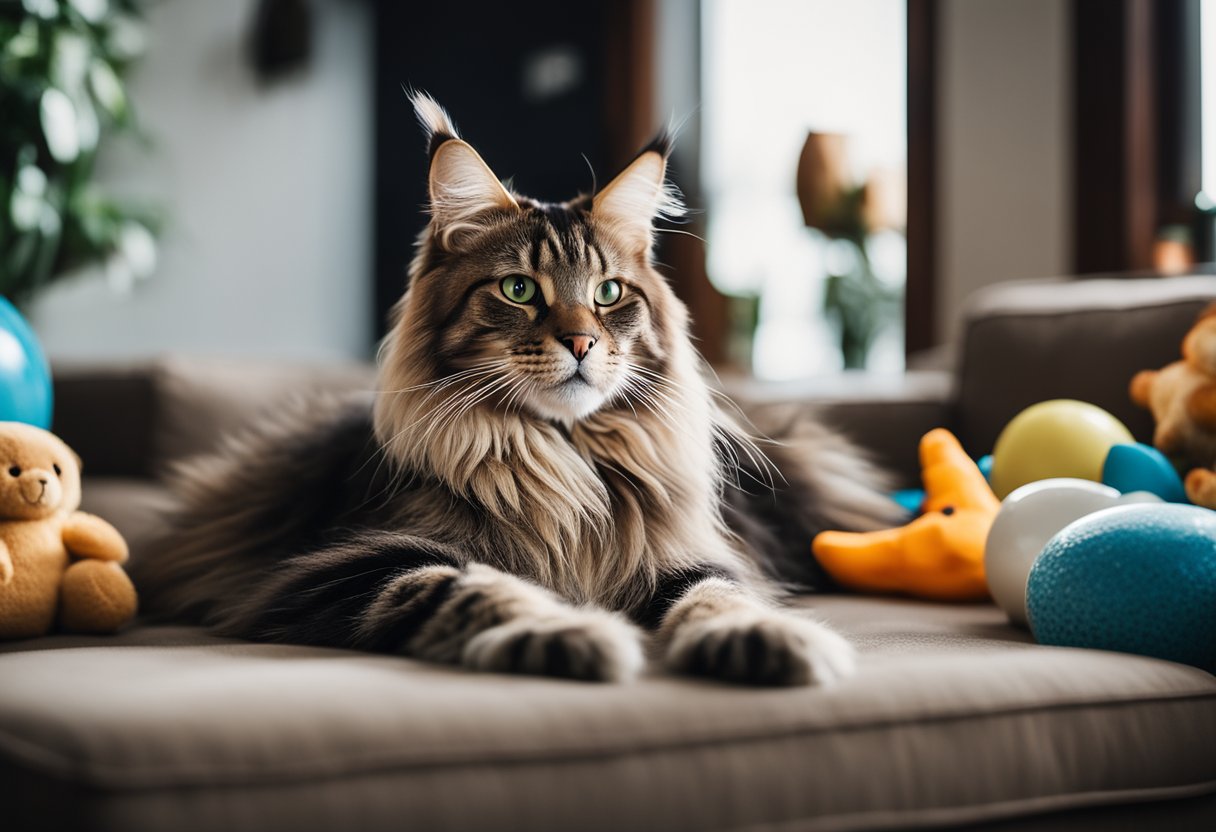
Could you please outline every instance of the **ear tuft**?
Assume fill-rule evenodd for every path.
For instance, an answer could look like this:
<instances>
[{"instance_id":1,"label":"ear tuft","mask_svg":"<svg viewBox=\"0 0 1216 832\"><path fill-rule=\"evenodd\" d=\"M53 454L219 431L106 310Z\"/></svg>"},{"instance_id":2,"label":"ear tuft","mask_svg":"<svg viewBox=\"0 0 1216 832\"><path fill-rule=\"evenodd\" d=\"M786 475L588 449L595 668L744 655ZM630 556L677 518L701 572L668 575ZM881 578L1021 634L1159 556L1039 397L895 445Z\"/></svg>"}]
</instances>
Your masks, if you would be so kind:
<instances>
[{"instance_id":1,"label":"ear tuft","mask_svg":"<svg viewBox=\"0 0 1216 832\"><path fill-rule=\"evenodd\" d=\"M429 94L419 91L408 91L407 95L415 111L416 116L428 142L428 154L433 157L438 147L450 139L460 139L459 133L447 112Z\"/></svg>"},{"instance_id":2,"label":"ear tuft","mask_svg":"<svg viewBox=\"0 0 1216 832\"><path fill-rule=\"evenodd\" d=\"M631 245L649 251L653 240L653 223L657 218L676 219L684 215L684 208L679 190L666 179L667 160L673 147L670 131L664 130L657 134L628 166L594 197L592 215L614 226Z\"/></svg>"},{"instance_id":3,"label":"ear tuft","mask_svg":"<svg viewBox=\"0 0 1216 832\"><path fill-rule=\"evenodd\" d=\"M437 241L441 247L452 251L459 250L462 240L482 229L486 213L495 210L518 210L518 204L474 149L460 138L448 114L435 100L425 93L410 92L410 98L421 125L428 138L431 161L429 176L430 211Z\"/></svg>"},{"instance_id":4,"label":"ear tuft","mask_svg":"<svg viewBox=\"0 0 1216 832\"><path fill-rule=\"evenodd\" d=\"M674 135L670 127L664 127L639 151L638 156L651 152L658 153L665 161L669 158L673 149L674 143Z\"/></svg>"}]
</instances>

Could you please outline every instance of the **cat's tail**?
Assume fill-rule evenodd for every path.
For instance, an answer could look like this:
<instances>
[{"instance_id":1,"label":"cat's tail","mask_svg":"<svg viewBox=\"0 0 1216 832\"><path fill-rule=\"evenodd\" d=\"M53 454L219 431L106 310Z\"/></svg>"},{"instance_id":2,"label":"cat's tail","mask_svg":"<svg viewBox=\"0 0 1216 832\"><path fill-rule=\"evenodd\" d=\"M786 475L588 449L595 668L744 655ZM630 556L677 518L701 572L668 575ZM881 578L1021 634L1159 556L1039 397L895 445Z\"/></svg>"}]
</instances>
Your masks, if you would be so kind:
<instances>
[{"instance_id":1,"label":"cat's tail","mask_svg":"<svg viewBox=\"0 0 1216 832\"><path fill-rule=\"evenodd\" d=\"M329 522L340 508L337 494L355 490L351 480L380 470L366 454L372 443L370 400L364 396L301 396L263 415L245 431L226 437L216 451L177 464L166 482L174 502L162 519L167 531L147 548L146 555L132 560L132 574L141 595L141 612L150 620L221 624L287 553Z\"/></svg>"},{"instance_id":2,"label":"cat's tail","mask_svg":"<svg viewBox=\"0 0 1216 832\"><path fill-rule=\"evenodd\" d=\"M730 528L738 535L761 567L775 580L800 588L824 589L832 583L812 555L811 540L824 530L869 531L899 525L907 520L906 512L889 497L894 479L875 465L861 448L816 420L805 407L774 405L747 409L745 418L724 411L717 443L728 481L723 492L723 514Z\"/></svg>"}]
</instances>

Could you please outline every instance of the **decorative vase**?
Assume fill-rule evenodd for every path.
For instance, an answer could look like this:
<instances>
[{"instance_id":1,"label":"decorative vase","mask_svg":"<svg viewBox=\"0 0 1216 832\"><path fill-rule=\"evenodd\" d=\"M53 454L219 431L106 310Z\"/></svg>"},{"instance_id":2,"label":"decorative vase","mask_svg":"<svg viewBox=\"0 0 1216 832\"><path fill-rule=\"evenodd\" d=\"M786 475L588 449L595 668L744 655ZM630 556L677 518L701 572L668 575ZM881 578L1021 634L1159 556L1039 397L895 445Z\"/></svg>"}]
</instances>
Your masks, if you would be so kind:
<instances>
[{"instance_id":1,"label":"decorative vase","mask_svg":"<svg viewBox=\"0 0 1216 832\"><path fill-rule=\"evenodd\" d=\"M15 421L27 423L49 430L51 426L52 408L52 387L48 362L35 335L22 315L6 298L0 297L0 421Z\"/></svg>"}]
</instances>

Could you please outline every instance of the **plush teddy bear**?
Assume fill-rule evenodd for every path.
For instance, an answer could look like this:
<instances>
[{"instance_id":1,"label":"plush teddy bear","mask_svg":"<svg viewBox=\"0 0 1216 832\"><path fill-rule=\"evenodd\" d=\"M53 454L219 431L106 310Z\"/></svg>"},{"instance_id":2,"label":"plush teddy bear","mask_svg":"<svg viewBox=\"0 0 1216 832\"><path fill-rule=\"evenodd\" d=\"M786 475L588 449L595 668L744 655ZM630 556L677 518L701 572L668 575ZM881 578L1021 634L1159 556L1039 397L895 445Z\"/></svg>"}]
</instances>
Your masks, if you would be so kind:
<instances>
[{"instance_id":1,"label":"plush teddy bear","mask_svg":"<svg viewBox=\"0 0 1216 832\"><path fill-rule=\"evenodd\" d=\"M1186 481L1188 497L1196 504L1216 509L1216 474L1211 469L1216 466L1216 303L1205 309L1183 341L1182 359L1159 370L1143 370L1133 378L1130 387L1131 398L1137 404L1150 410L1156 421L1154 445L1181 466L1181 470L1194 467Z\"/></svg>"},{"instance_id":2,"label":"plush teddy bear","mask_svg":"<svg viewBox=\"0 0 1216 832\"><path fill-rule=\"evenodd\" d=\"M47 634L57 623L62 630L89 633L112 633L134 616L137 603L133 584L120 566L128 557L127 545L118 531L100 518L76 510L81 502L80 460L61 439L39 428L15 422L0 422L0 638L25 638Z\"/></svg>"}]
</instances>

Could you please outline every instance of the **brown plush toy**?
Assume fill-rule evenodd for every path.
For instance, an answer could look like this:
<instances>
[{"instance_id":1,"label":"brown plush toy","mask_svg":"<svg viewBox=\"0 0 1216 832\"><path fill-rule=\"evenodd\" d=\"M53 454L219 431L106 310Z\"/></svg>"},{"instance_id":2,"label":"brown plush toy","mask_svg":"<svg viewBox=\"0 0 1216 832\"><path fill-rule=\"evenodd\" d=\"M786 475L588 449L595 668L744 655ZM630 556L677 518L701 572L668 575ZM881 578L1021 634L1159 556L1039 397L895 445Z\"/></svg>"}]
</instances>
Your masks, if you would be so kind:
<instances>
[{"instance_id":1,"label":"brown plush toy","mask_svg":"<svg viewBox=\"0 0 1216 832\"><path fill-rule=\"evenodd\" d=\"M1206 308L1185 338L1182 347L1183 359L1156 371L1142 371L1133 378L1130 389L1134 403L1150 409L1156 421L1154 444L1162 453L1171 458L1184 470L1192 468L1186 479L1188 498L1196 504L1216 509L1216 434L1216 303Z\"/></svg>"},{"instance_id":2,"label":"brown plush toy","mask_svg":"<svg viewBox=\"0 0 1216 832\"><path fill-rule=\"evenodd\" d=\"M137 604L134 586L120 565L128 556L127 544L117 530L99 518L76 510L81 500L80 463L74 452L55 435L33 426L12 422L0 422L0 639L26 638L47 634L57 623L62 630L86 633L112 633L134 616Z\"/></svg>"}]
</instances>

